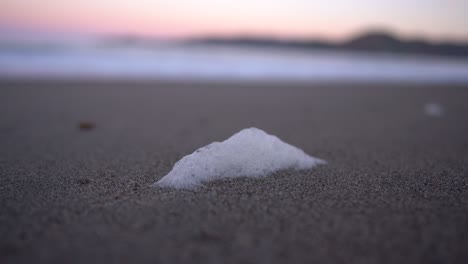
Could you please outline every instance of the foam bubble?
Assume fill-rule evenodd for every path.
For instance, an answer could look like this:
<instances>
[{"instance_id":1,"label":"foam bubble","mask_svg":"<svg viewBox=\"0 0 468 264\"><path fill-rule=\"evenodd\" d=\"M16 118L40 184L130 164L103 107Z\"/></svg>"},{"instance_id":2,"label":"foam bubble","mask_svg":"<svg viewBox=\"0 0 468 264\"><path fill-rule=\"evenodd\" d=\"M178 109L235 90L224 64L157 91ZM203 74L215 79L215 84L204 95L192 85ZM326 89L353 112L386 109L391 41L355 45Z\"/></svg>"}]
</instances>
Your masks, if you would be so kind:
<instances>
[{"instance_id":1,"label":"foam bubble","mask_svg":"<svg viewBox=\"0 0 468 264\"><path fill-rule=\"evenodd\" d=\"M197 150L193 153L184 157L176 163L171 171L154 185L162 187L170 187L180 189L193 189L203 185L204 182L227 178L248 177L256 178L265 176L279 170L288 169L303 170L310 169L317 165L327 163L323 160L319 159L310 156L300 149L282 141L274 135L270 135L259 129L255 128L244 129L222 142L215 142L208 145Z\"/></svg>"},{"instance_id":2,"label":"foam bubble","mask_svg":"<svg viewBox=\"0 0 468 264\"><path fill-rule=\"evenodd\" d=\"M443 108L440 104L436 103L427 103L424 108L424 111L426 115L430 116L439 117L443 115Z\"/></svg>"}]
</instances>

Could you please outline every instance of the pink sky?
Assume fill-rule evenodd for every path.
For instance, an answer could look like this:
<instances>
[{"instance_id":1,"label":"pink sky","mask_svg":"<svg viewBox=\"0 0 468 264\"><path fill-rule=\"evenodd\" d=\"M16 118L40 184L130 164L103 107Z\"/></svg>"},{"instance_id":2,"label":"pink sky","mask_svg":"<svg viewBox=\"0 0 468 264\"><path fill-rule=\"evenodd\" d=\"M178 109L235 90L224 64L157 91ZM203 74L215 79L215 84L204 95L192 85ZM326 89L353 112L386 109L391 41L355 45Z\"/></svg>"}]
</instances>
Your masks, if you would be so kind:
<instances>
[{"instance_id":1,"label":"pink sky","mask_svg":"<svg viewBox=\"0 0 468 264\"><path fill-rule=\"evenodd\" d=\"M396 0L392 1L366 0L347 1L343 0L316 1L306 0L161 0L32 0L2 0L0 7L0 26L3 30L26 29L34 31L135 34L162 36L183 36L216 34L229 35L245 34L258 35L269 35L289 37L311 37L316 36L337 39L343 38L363 29L379 27L394 30L403 35L415 35L438 39L448 38L468 41L468 25L464 10L468 10L468 0L416 0L410 1Z\"/></svg>"}]
</instances>

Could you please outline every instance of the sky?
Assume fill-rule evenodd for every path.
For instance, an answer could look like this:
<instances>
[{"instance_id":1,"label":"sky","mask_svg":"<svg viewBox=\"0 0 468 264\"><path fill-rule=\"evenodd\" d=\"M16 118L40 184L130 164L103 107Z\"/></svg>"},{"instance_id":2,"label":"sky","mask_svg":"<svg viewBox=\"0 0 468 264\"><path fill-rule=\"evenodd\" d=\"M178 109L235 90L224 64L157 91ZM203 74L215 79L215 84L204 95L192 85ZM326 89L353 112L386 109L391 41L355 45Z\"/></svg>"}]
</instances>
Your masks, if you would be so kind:
<instances>
[{"instance_id":1,"label":"sky","mask_svg":"<svg viewBox=\"0 0 468 264\"><path fill-rule=\"evenodd\" d=\"M251 35L296 38L319 37L334 40L339 40L368 29L387 29L404 36L415 36L438 40L446 39L468 41L468 0L354 0L329 0L325 1L303 0L0 0L0 29L4 32L47 32L125 34L170 37L182 37L214 35L230 36L239 35Z\"/></svg>"}]
</instances>

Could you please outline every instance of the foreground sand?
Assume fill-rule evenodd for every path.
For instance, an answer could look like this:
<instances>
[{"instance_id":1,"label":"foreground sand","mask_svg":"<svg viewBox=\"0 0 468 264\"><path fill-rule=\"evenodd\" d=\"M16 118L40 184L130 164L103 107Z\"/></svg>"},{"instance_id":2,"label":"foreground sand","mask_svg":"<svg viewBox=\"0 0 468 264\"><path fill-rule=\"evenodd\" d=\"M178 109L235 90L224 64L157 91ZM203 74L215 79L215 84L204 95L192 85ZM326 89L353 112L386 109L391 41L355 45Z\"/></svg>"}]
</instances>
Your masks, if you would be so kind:
<instances>
[{"instance_id":1,"label":"foreground sand","mask_svg":"<svg viewBox=\"0 0 468 264\"><path fill-rule=\"evenodd\" d=\"M3 82L0 87L0 263L157 263L192 262L213 263L468 263L468 90L466 85L342 84L195 84L92 82ZM209 142L223 140L239 130L251 126L255 126L275 135L315 156L329 161L329 165L305 172L282 172L262 180L237 180L213 183L197 192L149 188L151 184L166 174L180 157ZM439 118L425 116L423 106L428 102L436 102L445 106L445 115ZM79 130L79 121L95 122L95 129Z\"/></svg>"}]
</instances>

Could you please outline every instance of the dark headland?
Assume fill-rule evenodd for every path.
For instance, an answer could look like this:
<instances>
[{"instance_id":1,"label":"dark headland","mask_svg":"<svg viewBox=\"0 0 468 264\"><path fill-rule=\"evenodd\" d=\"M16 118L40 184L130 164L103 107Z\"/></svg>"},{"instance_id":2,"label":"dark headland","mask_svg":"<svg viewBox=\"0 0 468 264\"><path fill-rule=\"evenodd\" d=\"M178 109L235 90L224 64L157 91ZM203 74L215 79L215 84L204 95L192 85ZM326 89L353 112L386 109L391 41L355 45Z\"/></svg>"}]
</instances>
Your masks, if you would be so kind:
<instances>
[{"instance_id":1,"label":"dark headland","mask_svg":"<svg viewBox=\"0 0 468 264\"><path fill-rule=\"evenodd\" d=\"M339 42L335 42L318 39L310 39L294 40L278 39L267 37L263 38L253 37L233 37L229 38L209 37L189 40L188 43L208 44L217 45L222 44L227 45L268 47L302 49L318 49L348 51L361 51L383 53L397 53L406 54L431 55L457 57L463 57L468 58L468 43L444 41L435 42L420 38L408 39L401 38L391 33L384 31L370 31L355 36L347 40Z\"/></svg>"}]
</instances>

